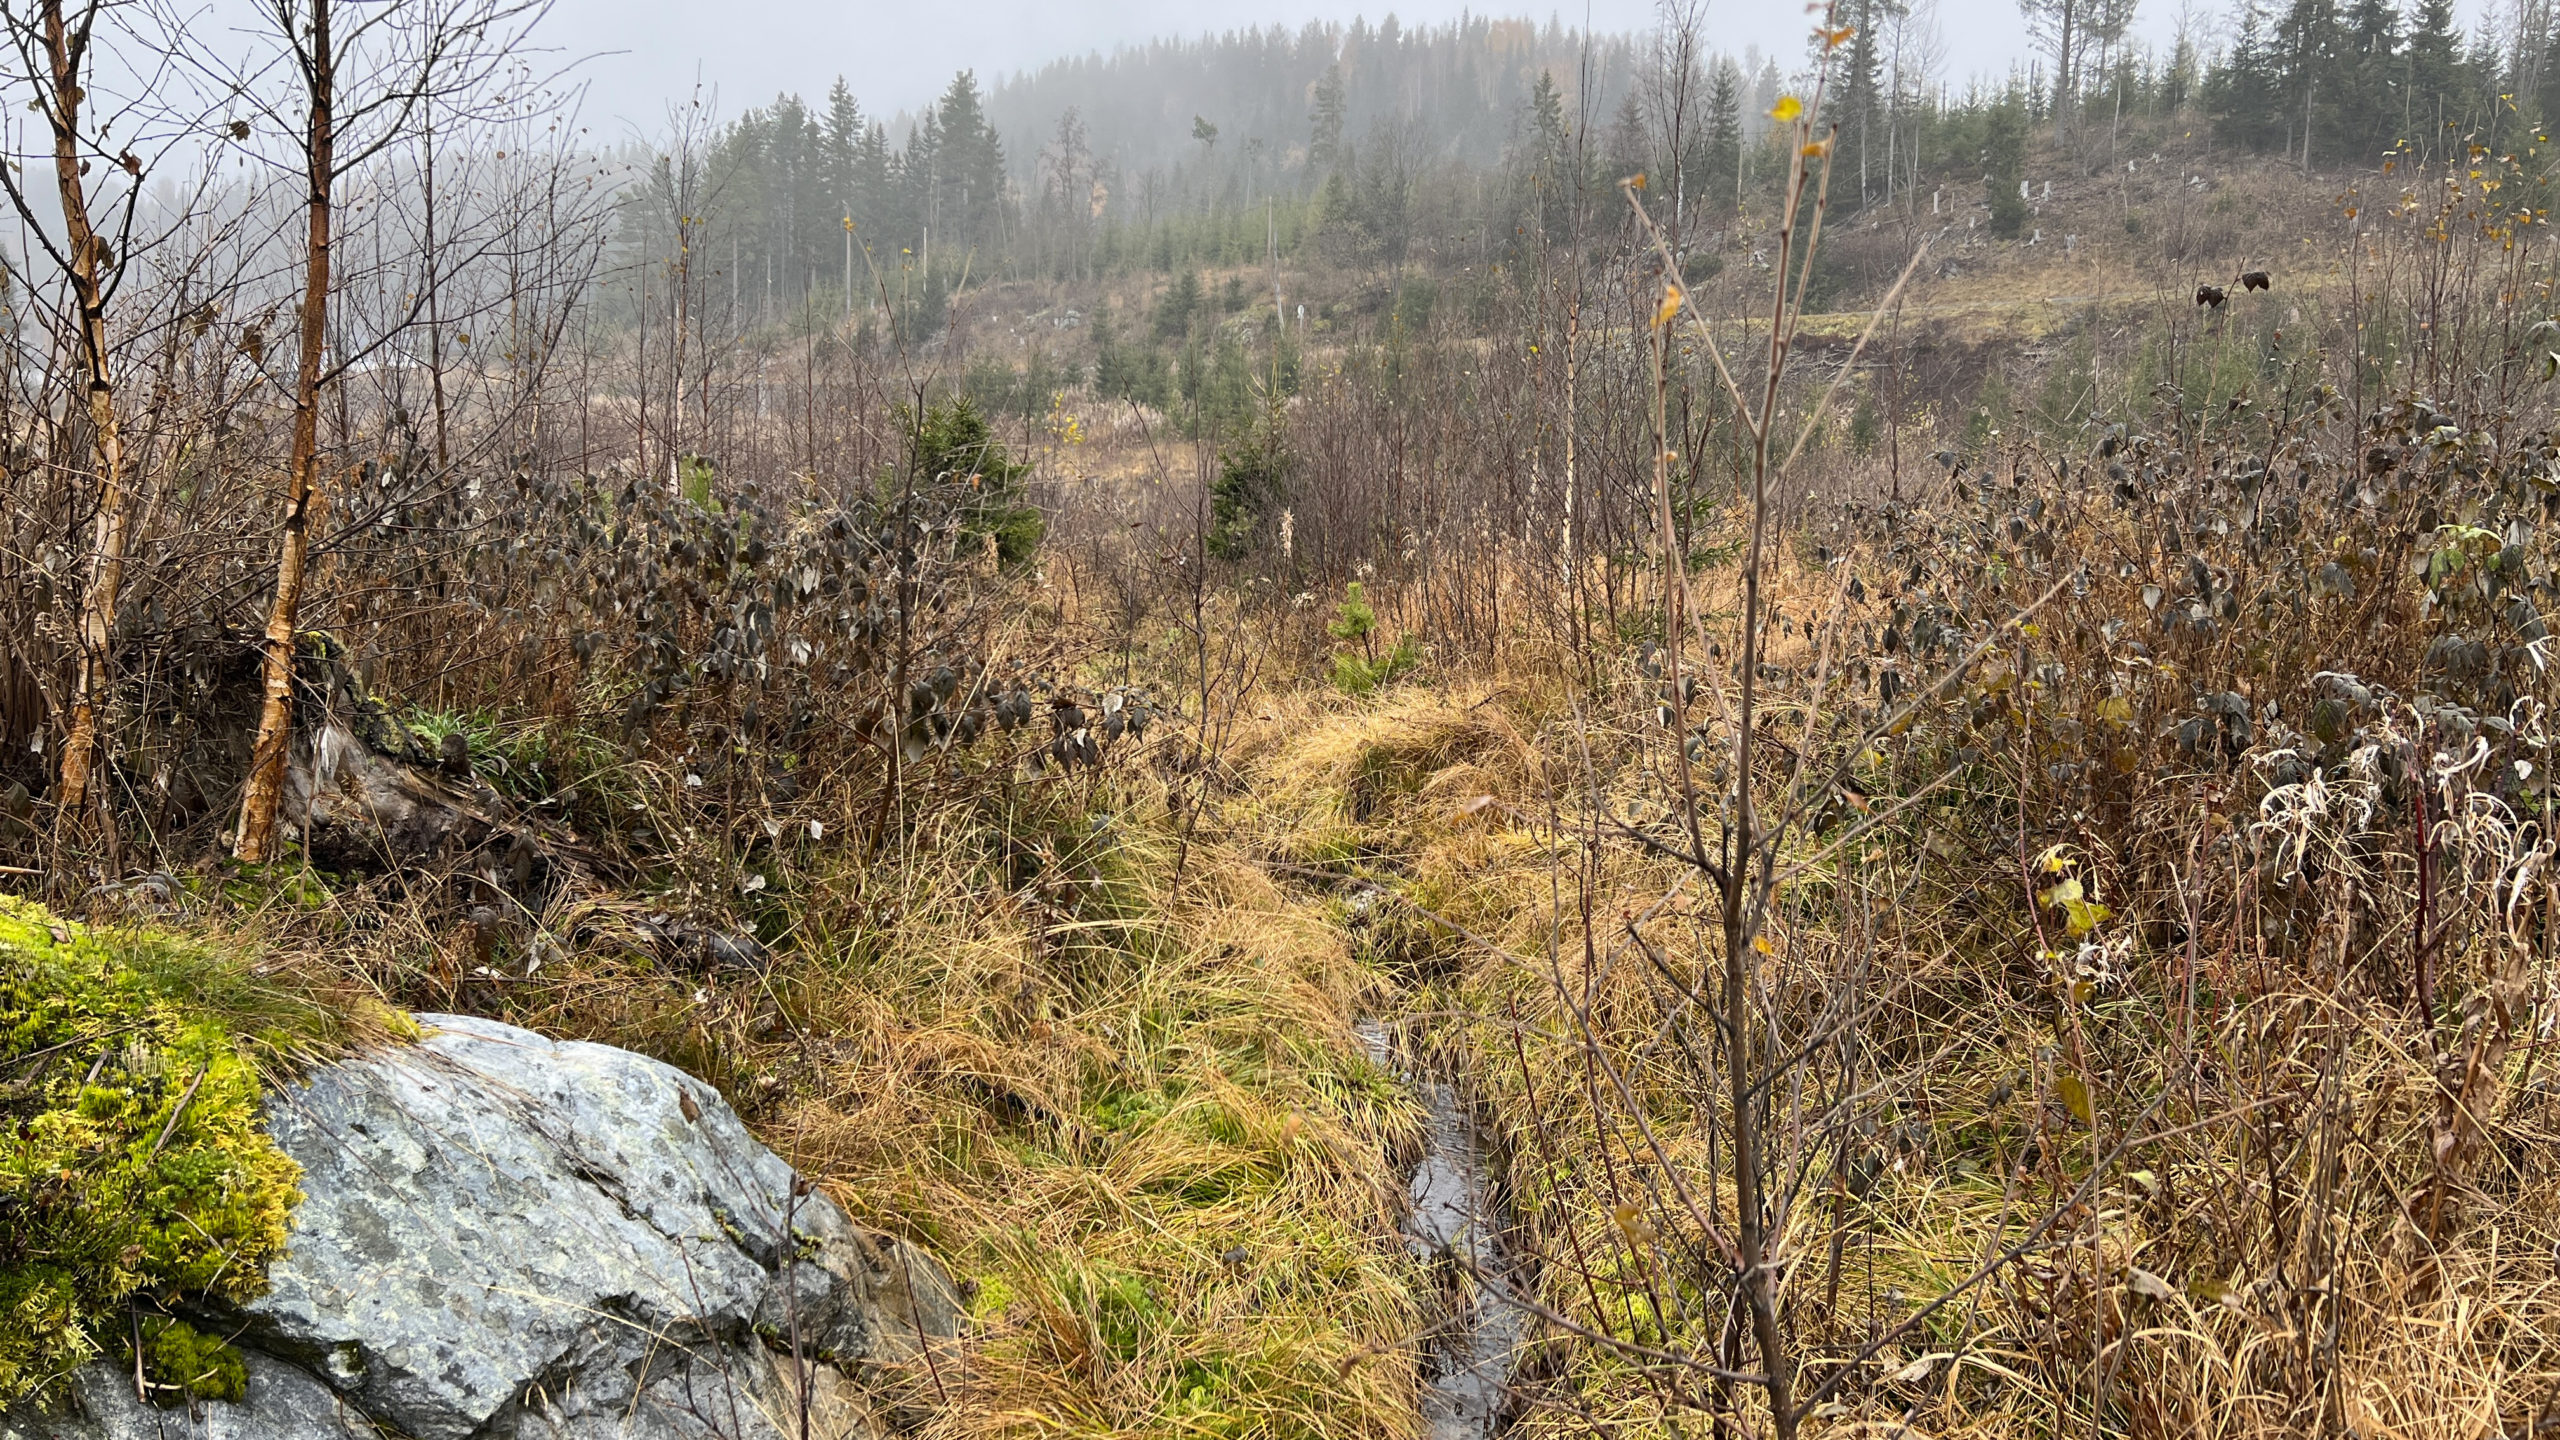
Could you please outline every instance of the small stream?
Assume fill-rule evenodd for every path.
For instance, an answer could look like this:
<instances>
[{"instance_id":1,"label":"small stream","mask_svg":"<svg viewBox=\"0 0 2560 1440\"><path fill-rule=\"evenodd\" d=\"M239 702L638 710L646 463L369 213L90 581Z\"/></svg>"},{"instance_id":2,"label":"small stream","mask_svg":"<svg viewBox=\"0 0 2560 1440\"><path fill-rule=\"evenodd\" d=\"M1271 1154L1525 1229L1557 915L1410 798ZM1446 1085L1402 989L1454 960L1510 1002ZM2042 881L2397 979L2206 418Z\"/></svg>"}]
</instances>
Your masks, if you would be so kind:
<instances>
[{"instance_id":1,"label":"small stream","mask_svg":"<svg viewBox=\"0 0 2560 1440\"><path fill-rule=\"evenodd\" d=\"M1444 1273L1448 1309L1425 1340L1426 1382L1423 1411L1432 1440L1484 1440L1501 1428L1518 1353L1529 1332L1527 1313L1510 1301L1509 1275L1491 1177L1473 1125L1453 1085L1409 1072L1396 1062L1385 1027L1365 1016L1355 1024L1356 1033L1378 1063L1398 1070L1426 1108L1429 1120L1424 1152L1409 1181L1410 1212L1402 1228L1407 1247L1416 1258L1437 1265Z\"/></svg>"}]
</instances>

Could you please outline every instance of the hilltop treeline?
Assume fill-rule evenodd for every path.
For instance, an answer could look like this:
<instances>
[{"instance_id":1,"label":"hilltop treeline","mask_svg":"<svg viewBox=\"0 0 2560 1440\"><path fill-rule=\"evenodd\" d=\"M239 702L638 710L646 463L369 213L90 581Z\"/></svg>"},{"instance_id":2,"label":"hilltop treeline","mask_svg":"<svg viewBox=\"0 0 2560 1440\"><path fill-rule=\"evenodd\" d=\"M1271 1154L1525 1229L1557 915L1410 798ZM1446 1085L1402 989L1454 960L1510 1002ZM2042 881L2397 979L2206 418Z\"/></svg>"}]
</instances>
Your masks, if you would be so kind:
<instances>
[{"instance_id":1,"label":"hilltop treeline","mask_svg":"<svg viewBox=\"0 0 2560 1440\"><path fill-rule=\"evenodd\" d=\"M1351 145L1380 127L1394 128L1417 155L1474 166L1497 165L1520 130L1524 107L1542 74L1580 97L1579 109L1605 118L1638 83L1648 55L1644 38L1478 16L1439 26L1406 28L1391 16L1380 22L1253 28L1060 59L995 85L988 109L1001 128L1029 144L1017 157L1016 178L1031 189L1055 160L1062 118L1073 114L1086 154L1124 174L1179 173L1202 193L1235 198L1307 187Z\"/></svg>"},{"instance_id":2,"label":"hilltop treeline","mask_svg":"<svg viewBox=\"0 0 2560 1440\"><path fill-rule=\"evenodd\" d=\"M1676 232L1715 233L1735 213L1773 204L1785 159L1768 142L1770 106L1803 78L1773 56L1715 53L1697 15L1670 14L1656 32L1608 35L1480 17L1424 29L1384 22L1253 28L1066 59L989 85L964 72L920 113L891 119L868 113L840 81L821 104L786 95L735 118L701 147L702 253L759 315L844 313L845 292L929 317L961 278L1069 278L1264 262L1357 231L1359 255L1393 264L1434 254L1487 260L1567 225L1627 174L1649 174L1646 204ZM2278 11L2251 1L2230 14L2220 48L2184 34L2164 52L2131 42L2126 4L2062 25L2036 0L2025 9L2047 55L2003 79L1950 83L1947 46L1929 6L1856 0L1826 94L1825 117L1837 127L1832 206L1853 211L1935 191L2011 190L2030 132L2113 155L2139 126L2176 118L2184 134L2202 120L2215 143L2323 166L2377 164L2387 150L2476 134L2492 145L2540 125L2542 80L2560 36L2548 23L2462 33L2447 0L2300 0ZM636 189L631 231L642 254L668 241L675 186Z\"/></svg>"}]
</instances>

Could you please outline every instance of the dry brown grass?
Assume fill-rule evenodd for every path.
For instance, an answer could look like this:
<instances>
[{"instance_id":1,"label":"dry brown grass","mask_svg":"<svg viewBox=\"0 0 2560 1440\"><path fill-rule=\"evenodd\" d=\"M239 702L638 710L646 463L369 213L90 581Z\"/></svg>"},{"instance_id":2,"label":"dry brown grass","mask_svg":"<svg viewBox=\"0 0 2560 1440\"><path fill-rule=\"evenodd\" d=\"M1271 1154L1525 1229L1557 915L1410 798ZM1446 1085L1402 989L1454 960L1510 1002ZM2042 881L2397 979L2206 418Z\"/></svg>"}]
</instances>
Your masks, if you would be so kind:
<instances>
[{"instance_id":1,"label":"dry brown grass","mask_svg":"<svg viewBox=\"0 0 2560 1440\"><path fill-rule=\"evenodd\" d=\"M1575 1332L1710 1357L1726 1340L1690 1207L1730 1211L1712 1105L1682 1053L1682 1006L1630 935L1681 974L1712 955L1703 890L1608 819L1660 834L1671 772L1630 654L1604 654L1597 692L1570 684L1571 660L1523 646L1500 663L1352 698L1284 676L1251 703L1176 884L1175 808L1202 772L1156 762L1018 791L1010 809L953 808L883 865L816 870L794 892L798 947L770 975L671 975L600 948L499 996L519 1020L667 1053L721 1079L775 1143L865 1221L927 1243L970 1288L975 1325L956 1366L934 1375L937 1434L1409 1435L1428 1286L1392 1236L1415 1108L1349 1038L1356 1013L1403 1016L1457 1072L1501 1147L1519 1248L1556 1316L1525 1372L1522 1433L1704 1433L1712 1384ZM2368 921L2347 964L2335 928L2287 942L2255 898L2236 770L2168 762L2160 738L2177 707L2163 691L2128 809L2100 795L2076 830L2039 811L2033 849L2067 833L2126 948L2090 993L2064 1004L2018 869L2012 782L1992 765L1807 873L1773 921L1757 981L1776 1006L1817 1007L1853 972L1869 976L1854 1088L1790 1098L1786 1131L1806 1180L1781 1233L1787 1307L1817 1374L2016 1245L2017 1261L1869 1356L1811 1433L2502 1436L2529 1426L2560 1391L2560 1193L2545 1157L2553 1110L2540 1021L2492 1063L2478 1152L2429 1226L2441 1062L2481 1030L2459 1022L2493 993L2503 931L2475 925L2443 965L2449 1020L2431 1036L2374 979L2405 939L2401 920ZM305 911L277 896L265 924L389 990L462 943L394 902L356 935L334 900ZM1980 707L2011 680L1988 672L1864 767L1880 796L1914 790L2004 721ZM1788 613L1816 611L1838 574L1791 555L1773 588ZM2192 955L2161 927L2185 884L2214 886ZM2341 613L2290 637L2308 655L2388 632ZM2407 854L2315 884L2405 885ZM1798 630L1770 651L1800 678L1814 654ZM2138 591L2139 573L2086 601L2094 614ZM2086 1076L2085 1118L2060 1082Z\"/></svg>"},{"instance_id":2,"label":"dry brown grass","mask_svg":"<svg viewBox=\"0 0 2560 1440\"><path fill-rule=\"evenodd\" d=\"M2113 965L2081 992L2044 960L1996 765L1814 868L1772 922L1758 982L1776 1010L1818 1008L1855 971L1871 989L1853 1087L1788 1099L1782 1133L1805 1182L1786 1218L1787 1306L1815 1368L1893 1329L2013 1246L2015 1261L1865 1359L1812 1433L1990 1435L2510 1435L2560 1396L2554 1310L2560 1191L2544 1159L2551 1101L2532 1038L2483 1050L2488 1013L2510 942L2486 926L2441 959L2451 1015L2432 1033L2373 985L2406 936L2386 920L2354 933L2360 963L2343 963L2346 930L2271 939L2244 829L2259 790L2237 797L2221 766L2172 766L2146 749L2143 809L2035 818L2037 854L2061 832L2087 847L2086 883L2115 908ZM1613 834L1608 815L1660 833L1668 766L1634 677L1573 706L1535 668L1519 683L1495 673L1363 704L1303 696L1274 718L1249 759L1251 843L1290 864L1386 882L1402 900L1348 913L1359 941L1406 976L1504 1144L1523 1247L1539 1261L1538 1294L1558 1315L1524 1414L1528 1433L1671 1433L1705 1423L1712 1390L1696 1376L1574 1337L1577 1326L1660 1351L1712 1356L1728 1341L1689 1208L1731 1208L1714 1152L1715 1109L1678 1053L1684 1010L1664 975L1692 972L1713 953L1685 867ZM1884 746L1867 778L1885 795L1918 788L1967 734L1932 722ZM2441 1074L2481 1055L2479 1162L2444 1163ZM2178 882L2221 887L2200 901L2193 1008L2183 994L2190 951L2162 936ZM2146 871L2134 858L2183 833L2187 868ZM2355 885L2407 884L2406 854L2379 858ZM2314 628L2287 643L2344 656L2355 642ZM2526 927L2513 964L2539 971L2543 929ZM1962 693L2000 695L2013 683L1994 665ZM1804 672L1809 654L1781 644L1771 659Z\"/></svg>"},{"instance_id":3,"label":"dry brown grass","mask_svg":"<svg viewBox=\"0 0 2560 1440\"><path fill-rule=\"evenodd\" d=\"M1310 896L1216 845L1183 846L1167 798L1192 786L1179 733L1163 733L1096 772L988 783L973 799L937 810L877 861L815 846L787 865L767 861L791 927L771 969L702 968L646 944L644 919L685 897L569 892L486 957L433 890L350 893L276 873L232 886L241 911L201 922L264 945L279 966L421 1007L464 1006L554 1033L629 1045L718 1082L772 1146L821 1182L861 1223L916 1239L950 1267L972 1315L961 1349L903 1378L942 1437L1044 1434L1407 1437L1418 1427L1418 1345L1431 1284L1396 1235L1404 1196L1397 1159L1416 1150L1421 1113L1400 1082L1357 1045L1352 1019L1394 1005L1391 981Z\"/></svg>"}]
</instances>

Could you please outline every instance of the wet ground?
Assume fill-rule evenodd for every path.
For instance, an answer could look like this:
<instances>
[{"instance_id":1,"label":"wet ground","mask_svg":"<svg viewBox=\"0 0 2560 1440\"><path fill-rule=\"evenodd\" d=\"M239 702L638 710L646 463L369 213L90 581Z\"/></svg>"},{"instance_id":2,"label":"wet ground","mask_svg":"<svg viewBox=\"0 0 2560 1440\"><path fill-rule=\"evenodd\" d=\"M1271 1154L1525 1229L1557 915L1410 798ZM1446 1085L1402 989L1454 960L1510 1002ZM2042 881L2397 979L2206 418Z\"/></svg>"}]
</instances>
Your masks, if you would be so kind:
<instances>
[{"instance_id":1,"label":"wet ground","mask_svg":"<svg viewBox=\"0 0 2560 1440\"><path fill-rule=\"evenodd\" d=\"M1409 1181L1410 1214L1403 1227L1407 1246L1417 1258L1437 1265L1446 1280L1447 1307L1427 1339L1424 1414L1432 1440L1478 1440L1496 1433L1506 1418L1509 1382L1528 1331L1528 1315L1511 1300L1509 1272L1488 1162L1456 1089L1443 1081L1411 1073L1394 1054L1384 1028L1365 1018L1355 1028L1378 1062L1399 1069L1430 1116L1424 1151Z\"/></svg>"}]
</instances>

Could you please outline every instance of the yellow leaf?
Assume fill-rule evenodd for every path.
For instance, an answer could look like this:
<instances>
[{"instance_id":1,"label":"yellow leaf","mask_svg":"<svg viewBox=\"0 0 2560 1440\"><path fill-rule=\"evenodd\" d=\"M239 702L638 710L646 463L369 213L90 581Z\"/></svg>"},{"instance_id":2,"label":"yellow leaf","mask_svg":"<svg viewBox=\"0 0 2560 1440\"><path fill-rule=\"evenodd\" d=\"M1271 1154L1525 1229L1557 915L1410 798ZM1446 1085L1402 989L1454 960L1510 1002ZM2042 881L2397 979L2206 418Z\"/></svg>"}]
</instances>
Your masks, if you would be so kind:
<instances>
[{"instance_id":1,"label":"yellow leaf","mask_svg":"<svg viewBox=\"0 0 2560 1440\"><path fill-rule=\"evenodd\" d=\"M1637 1205L1621 1203L1613 1208L1612 1218L1632 1248L1642 1249L1658 1235Z\"/></svg>"},{"instance_id":2,"label":"yellow leaf","mask_svg":"<svg viewBox=\"0 0 2560 1440\"><path fill-rule=\"evenodd\" d=\"M2112 914L2108 907L2094 902L2073 899L2062 903L2066 911L2068 933L2073 939L2083 938Z\"/></svg>"},{"instance_id":3,"label":"yellow leaf","mask_svg":"<svg viewBox=\"0 0 2560 1440\"><path fill-rule=\"evenodd\" d=\"M1803 147L1802 154L1809 158L1818 158L1828 153L1831 143L1827 140L1812 142Z\"/></svg>"},{"instance_id":4,"label":"yellow leaf","mask_svg":"<svg viewBox=\"0 0 2560 1440\"><path fill-rule=\"evenodd\" d=\"M2110 696L2098 704L2096 711L2098 718L2113 725L2122 726L2130 724L2132 719L2132 708L2128 697L2120 694Z\"/></svg>"},{"instance_id":5,"label":"yellow leaf","mask_svg":"<svg viewBox=\"0 0 2560 1440\"><path fill-rule=\"evenodd\" d=\"M1658 329L1667 325L1676 315L1685 297L1677 285L1666 282L1664 289L1664 298L1652 322L1654 328Z\"/></svg>"},{"instance_id":6,"label":"yellow leaf","mask_svg":"<svg viewBox=\"0 0 2560 1440\"><path fill-rule=\"evenodd\" d=\"M1804 107L1799 99L1791 95L1786 95L1778 100L1770 113L1773 119L1782 123L1794 121L1803 114Z\"/></svg>"},{"instance_id":7,"label":"yellow leaf","mask_svg":"<svg viewBox=\"0 0 2560 1440\"><path fill-rule=\"evenodd\" d=\"M2094 1125L2094 1112L2091 1096L2086 1086L2077 1075L2066 1073L2057 1076L2056 1089L2069 1111L2085 1125Z\"/></svg>"},{"instance_id":8,"label":"yellow leaf","mask_svg":"<svg viewBox=\"0 0 2560 1440\"><path fill-rule=\"evenodd\" d=\"M1754 935L1752 943L1754 950L1763 955L1774 955L1774 947L1764 933L1763 935Z\"/></svg>"}]
</instances>

